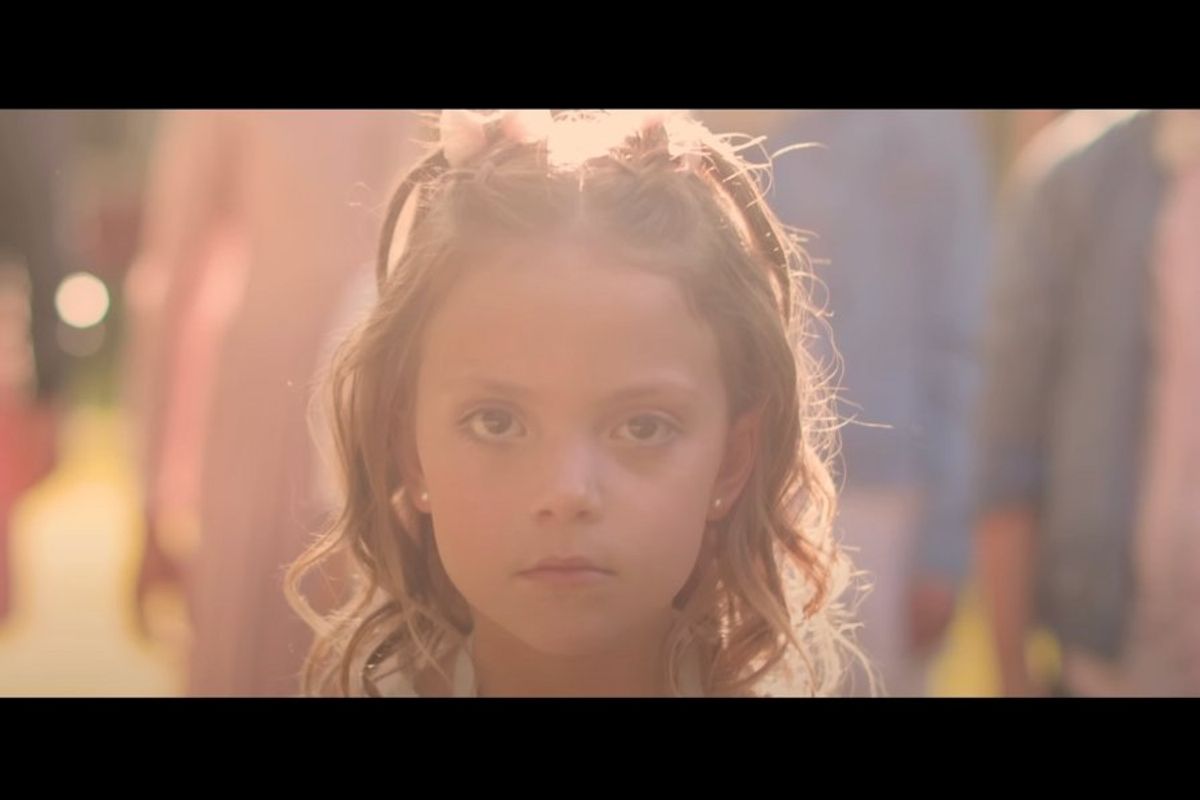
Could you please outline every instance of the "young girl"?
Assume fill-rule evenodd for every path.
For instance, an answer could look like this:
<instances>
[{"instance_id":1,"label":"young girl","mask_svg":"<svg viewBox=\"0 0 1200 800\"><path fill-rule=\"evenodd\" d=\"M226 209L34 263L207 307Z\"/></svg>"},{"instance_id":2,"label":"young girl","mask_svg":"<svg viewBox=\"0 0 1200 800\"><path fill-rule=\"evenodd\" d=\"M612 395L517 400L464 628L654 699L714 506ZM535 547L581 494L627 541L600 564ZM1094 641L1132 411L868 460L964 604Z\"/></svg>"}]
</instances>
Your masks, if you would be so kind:
<instances>
[{"instance_id":1,"label":"young girl","mask_svg":"<svg viewBox=\"0 0 1200 800\"><path fill-rule=\"evenodd\" d=\"M378 302L335 357L331 378L333 427L344 501L331 527L290 570L289 597L318 633L304 677L308 694L429 696L636 696L824 695L838 692L847 653L857 656L839 597L851 578L849 564L831 539L836 493L830 470L835 428L819 367L794 348L819 320L798 283L807 276L804 252L766 206L753 174L728 137L719 139L685 114L508 112L489 115L443 112L438 147L408 174L390 204L377 266ZM299 583L309 571L337 559L354 573L353 597L328 618L317 615L300 596Z\"/></svg>"}]
</instances>

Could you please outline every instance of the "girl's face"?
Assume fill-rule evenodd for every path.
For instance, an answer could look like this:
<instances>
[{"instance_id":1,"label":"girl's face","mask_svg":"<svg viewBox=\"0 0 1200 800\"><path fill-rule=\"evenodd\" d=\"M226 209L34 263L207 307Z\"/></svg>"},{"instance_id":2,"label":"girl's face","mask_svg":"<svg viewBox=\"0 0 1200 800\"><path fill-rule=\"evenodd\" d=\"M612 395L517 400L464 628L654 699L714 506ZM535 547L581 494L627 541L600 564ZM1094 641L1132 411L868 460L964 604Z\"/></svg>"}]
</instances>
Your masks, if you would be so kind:
<instances>
[{"instance_id":1,"label":"girl's face","mask_svg":"<svg viewBox=\"0 0 1200 800\"><path fill-rule=\"evenodd\" d=\"M508 249L469 265L426 328L417 385L415 499L426 490L429 502L416 501L433 519L436 543L448 575L469 604L477 624L491 625L545 655L576 656L596 653L670 624L673 601L696 566L707 522L728 509L743 485L753 459L753 438L742 424L731 427L714 334L689 310L675 282L580 247L563 245L540 249Z\"/></svg>"}]
</instances>

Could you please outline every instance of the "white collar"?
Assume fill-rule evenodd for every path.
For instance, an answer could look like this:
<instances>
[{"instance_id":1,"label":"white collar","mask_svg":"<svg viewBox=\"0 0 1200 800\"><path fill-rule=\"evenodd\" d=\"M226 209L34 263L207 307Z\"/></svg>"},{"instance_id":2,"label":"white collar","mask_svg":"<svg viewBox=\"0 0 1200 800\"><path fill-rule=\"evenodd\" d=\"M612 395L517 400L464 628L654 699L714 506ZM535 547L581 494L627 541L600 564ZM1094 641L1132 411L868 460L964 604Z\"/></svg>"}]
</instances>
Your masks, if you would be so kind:
<instances>
[{"instance_id":1,"label":"white collar","mask_svg":"<svg viewBox=\"0 0 1200 800\"><path fill-rule=\"evenodd\" d=\"M479 697L478 688L472 655L472 641L469 636L458 649L452 671L452 698L466 698ZM374 682L378 692L385 697L416 697L420 696L413 685L411 679L396 667L390 672L377 676ZM690 657L685 660L680 677L682 697L703 697L699 658L693 650Z\"/></svg>"}]
</instances>

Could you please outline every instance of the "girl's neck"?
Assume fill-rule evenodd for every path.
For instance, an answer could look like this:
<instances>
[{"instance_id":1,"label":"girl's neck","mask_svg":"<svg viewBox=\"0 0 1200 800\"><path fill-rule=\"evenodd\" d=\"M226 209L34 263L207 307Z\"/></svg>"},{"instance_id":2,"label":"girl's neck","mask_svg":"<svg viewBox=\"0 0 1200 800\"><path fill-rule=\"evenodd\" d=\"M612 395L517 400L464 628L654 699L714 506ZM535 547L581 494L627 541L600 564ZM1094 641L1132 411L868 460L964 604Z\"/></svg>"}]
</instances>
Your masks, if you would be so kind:
<instances>
[{"instance_id":1,"label":"girl's neck","mask_svg":"<svg viewBox=\"0 0 1200 800\"><path fill-rule=\"evenodd\" d=\"M664 643L672 620L668 616L632 633L609 649L576 656L555 656L539 652L489 621L478 618L471 641L471 656L474 666L478 691L481 696L508 697L613 697L637 697L668 695L664 668Z\"/></svg>"}]
</instances>

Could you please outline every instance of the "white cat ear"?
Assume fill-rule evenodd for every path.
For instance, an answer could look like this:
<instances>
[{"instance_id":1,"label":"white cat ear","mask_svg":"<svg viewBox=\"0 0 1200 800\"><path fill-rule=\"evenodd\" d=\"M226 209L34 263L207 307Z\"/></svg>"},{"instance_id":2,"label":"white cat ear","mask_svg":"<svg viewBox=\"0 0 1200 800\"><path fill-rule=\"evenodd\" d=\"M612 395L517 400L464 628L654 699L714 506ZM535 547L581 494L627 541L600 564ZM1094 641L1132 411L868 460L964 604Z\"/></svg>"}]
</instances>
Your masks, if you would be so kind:
<instances>
[{"instance_id":1,"label":"white cat ear","mask_svg":"<svg viewBox=\"0 0 1200 800\"><path fill-rule=\"evenodd\" d=\"M452 166L457 167L462 166L484 149L487 140L485 126L487 119L482 115L468 110L448 109L442 111L439 120L439 128L440 142L447 161Z\"/></svg>"},{"instance_id":2,"label":"white cat ear","mask_svg":"<svg viewBox=\"0 0 1200 800\"><path fill-rule=\"evenodd\" d=\"M554 121L549 110L511 110L503 113L500 123L501 129L506 138L518 143L526 144L544 140L548 137Z\"/></svg>"}]
</instances>

